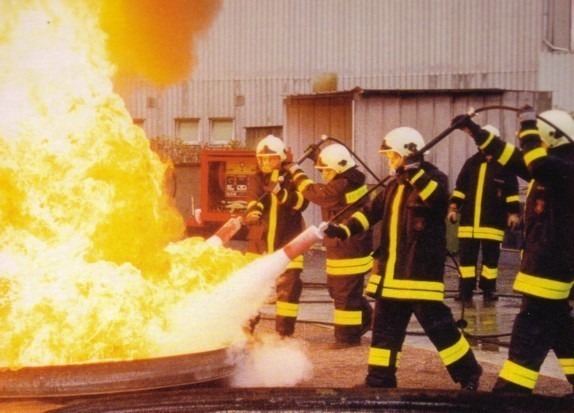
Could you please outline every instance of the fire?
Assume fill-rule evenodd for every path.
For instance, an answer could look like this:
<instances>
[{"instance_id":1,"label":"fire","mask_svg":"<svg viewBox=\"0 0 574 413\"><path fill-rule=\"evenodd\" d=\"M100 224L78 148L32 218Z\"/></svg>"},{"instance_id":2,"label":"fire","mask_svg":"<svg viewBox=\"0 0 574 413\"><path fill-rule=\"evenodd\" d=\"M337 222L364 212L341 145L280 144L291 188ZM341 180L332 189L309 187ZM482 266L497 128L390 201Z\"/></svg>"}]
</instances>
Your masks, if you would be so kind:
<instances>
[{"instance_id":1,"label":"fire","mask_svg":"<svg viewBox=\"0 0 574 413\"><path fill-rule=\"evenodd\" d=\"M98 12L102 11L108 18L116 5L129 3L112 0L108 2L67 0L19 0L4 2L0 8L0 57L3 67L0 74L0 182L3 192L0 205L0 368L16 369L24 366L81 363L109 360L141 358L203 350L226 345L241 336L241 321L236 321L203 339L199 334L202 329L215 329L214 320L224 318L220 315L201 316L199 305L210 302L210 295L228 281L236 270L248 263L239 252L209 245L199 238L183 239L184 223L164 191L164 179L168 167L150 150L148 141L142 130L134 125L120 97L114 93L111 79L115 70L106 50L107 36L101 28ZM141 4L150 8L150 2L138 0L131 7Z\"/></svg>"}]
</instances>

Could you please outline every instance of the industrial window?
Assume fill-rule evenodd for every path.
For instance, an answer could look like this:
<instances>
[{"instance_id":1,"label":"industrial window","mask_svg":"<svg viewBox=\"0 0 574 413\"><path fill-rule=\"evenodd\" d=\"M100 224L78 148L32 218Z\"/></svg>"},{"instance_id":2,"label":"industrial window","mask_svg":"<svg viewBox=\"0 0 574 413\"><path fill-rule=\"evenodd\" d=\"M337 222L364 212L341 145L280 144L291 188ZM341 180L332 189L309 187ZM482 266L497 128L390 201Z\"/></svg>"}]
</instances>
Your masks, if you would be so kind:
<instances>
[{"instance_id":1,"label":"industrial window","mask_svg":"<svg viewBox=\"0 0 574 413\"><path fill-rule=\"evenodd\" d=\"M574 51L574 0L546 0L544 4L545 9L544 12L546 25L545 26L545 43L552 51Z\"/></svg>"},{"instance_id":2,"label":"industrial window","mask_svg":"<svg viewBox=\"0 0 574 413\"><path fill-rule=\"evenodd\" d=\"M215 144L224 144L228 143L234 139L233 119L227 118L211 118L210 121L211 142Z\"/></svg>"},{"instance_id":3,"label":"industrial window","mask_svg":"<svg viewBox=\"0 0 574 413\"><path fill-rule=\"evenodd\" d=\"M191 118L179 118L175 120L176 124L176 136L184 142L190 144L196 144L200 142L200 136L199 119Z\"/></svg>"}]
</instances>

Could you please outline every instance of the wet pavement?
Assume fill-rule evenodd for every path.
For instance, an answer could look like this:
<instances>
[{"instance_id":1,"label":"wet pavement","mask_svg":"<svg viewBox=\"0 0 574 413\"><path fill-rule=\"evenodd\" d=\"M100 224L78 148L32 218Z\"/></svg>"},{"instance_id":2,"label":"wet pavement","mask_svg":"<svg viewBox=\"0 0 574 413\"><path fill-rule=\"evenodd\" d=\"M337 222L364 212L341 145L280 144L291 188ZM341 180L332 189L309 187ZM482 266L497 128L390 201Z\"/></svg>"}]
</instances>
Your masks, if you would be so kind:
<instances>
[{"instance_id":1,"label":"wet pavement","mask_svg":"<svg viewBox=\"0 0 574 413\"><path fill-rule=\"evenodd\" d=\"M501 367L507 357L508 346L513 323L520 306L521 296L512 291L512 286L520 261L518 250L502 249L497 284L498 302L484 302L481 292L477 289L471 303L464 304L454 299L458 285L458 274L455 254L448 257L445 268L445 304L450 307L456 321L465 320L467 325L464 330L478 360L497 364ZM326 288L325 261L325 252L319 247L309 251L305 257L305 265L303 274L304 288L301 300L299 320L306 323L316 323L326 326L331 326L333 321L333 305ZM433 346L414 317L411 318L405 345L423 349L435 350ZM565 380L564 375L552 351L542 365L541 374ZM275 312L275 305L269 304L262 309L262 315L273 319ZM370 332L365 336L370 338Z\"/></svg>"}]
</instances>

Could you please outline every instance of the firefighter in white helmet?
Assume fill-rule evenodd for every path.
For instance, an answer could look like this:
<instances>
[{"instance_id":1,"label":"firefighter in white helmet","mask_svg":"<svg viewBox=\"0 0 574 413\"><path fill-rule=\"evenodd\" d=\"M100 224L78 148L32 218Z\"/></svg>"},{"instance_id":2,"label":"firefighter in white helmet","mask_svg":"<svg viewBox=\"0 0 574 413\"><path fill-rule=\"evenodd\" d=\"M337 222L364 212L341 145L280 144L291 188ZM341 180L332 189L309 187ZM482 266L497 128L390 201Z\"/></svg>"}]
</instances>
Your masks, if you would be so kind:
<instances>
[{"instance_id":1,"label":"firefighter in white helmet","mask_svg":"<svg viewBox=\"0 0 574 413\"><path fill-rule=\"evenodd\" d=\"M477 277L479 278L478 286L483 292L483 301L488 302L496 301L498 297L495 292L498 273L498 266L500 255L500 245L504 238L505 228L516 229L520 221L520 205L518 191L518 181L515 175L506 170L490 156L479 149L476 153L465 161L458 175L449 203L448 219L452 223L459 222L458 231L460 269L459 292L456 298L468 305L473 296ZM483 127L495 136L500 136L499 130L489 124ZM477 264L480 250L482 253L482 266L479 274L477 275Z\"/></svg>"},{"instance_id":2,"label":"firefighter in white helmet","mask_svg":"<svg viewBox=\"0 0 574 413\"><path fill-rule=\"evenodd\" d=\"M396 373L409 321L413 313L437 349L452 379L467 390L477 390L482 369L476 360L468 342L457 328L450 309L444 303L444 283L443 279L446 254L446 217L448 198L448 178L436 166L424 160L424 156L419 152L424 146L424 139L417 130L409 127L400 127L390 131L383 139L380 153L386 155L389 166L395 175L383 191L340 224L330 224L325 231L326 236L344 239L370 229L380 221L381 225L379 248L375 252L375 264L365 292L375 299L372 339L368 360L368 373L365 380L366 385L372 387L397 387Z\"/></svg>"},{"instance_id":3,"label":"firefighter in white helmet","mask_svg":"<svg viewBox=\"0 0 574 413\"><path fill-rule=\"evenodd\" d=\"M259 142L256 148L256 154L258 162L258 171L249 177L247 196L248 205L244 221L249 228L246 255L254 257L270 253L282 248L291 240L305 229L305 225L302 215L308 204L289 177L280 175L282 166L287 160L287 151L284 142L276 136L268 135ZM302 288L302 281L300 277L303 266L303 256L299 256L290 263L284 273L278 277L276 284L277 299L276 304L276 331L281 336L291 336L294 332ZM254 319L251 325L252 329L258 320Z\"/></svg>"},{"instance_id":4,"label":"firefighter in white helmet","mask_svg":"<svg viewBox=\"0 0 574 413\"><path fill-rule=\"evenodd\" d=\"M372 231L367 231L345 240L324 237L323 241L326 251L327 288L334 304L334 331L335 341L332 347L338 349L361 345L361 336L367 332L371 326L372 308L363 294L365 274L371 270L373 261L372 254ZM309 178L297 163L289 165L288 169L299 190L307 200L320 206L323 221L328 222L343 209L361 198L367 191L365 174L358 169L348 149L340 143L334 143L321 150L315 161L315 168L320 170L325 183L316 183Z\"/></svg>"},{"instance_id":5,"label":"firefighter in white helmet","mask_svg":"<svg viewBox=\"0 0 574 413\"><path fill-rule=\"evenodd\" d=\"M524 106L519 112L520 129L518 133L521 150L484 130L467 115L459 115L453 119L461 129L471 136L479 147L502 165L530 183L525 205L524 218L524 233L520 269L513 285L514 290L523 294L523 301L513 326L508 359L503 366L493 390L499 392L512 392L531 393L535 387L540 368L549 350L553 350L569 382L574 386L574 320L568 300L574 281L574 244L571 239L574 232L574 147L570 134L574 132L574 120L566 112L554 110L541 113L541 117L555 125L560 131L551 126L542 124L532 106Z\"/></svg>"}]
</instances>

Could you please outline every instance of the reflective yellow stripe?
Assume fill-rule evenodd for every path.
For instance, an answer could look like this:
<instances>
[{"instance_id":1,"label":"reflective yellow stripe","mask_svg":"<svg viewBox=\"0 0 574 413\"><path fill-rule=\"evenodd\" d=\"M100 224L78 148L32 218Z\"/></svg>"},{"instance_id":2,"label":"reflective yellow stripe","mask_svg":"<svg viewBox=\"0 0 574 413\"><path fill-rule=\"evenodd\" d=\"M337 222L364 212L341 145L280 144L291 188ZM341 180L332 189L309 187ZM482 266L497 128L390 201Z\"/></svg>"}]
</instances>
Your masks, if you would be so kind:
<instances>
[{"instance_id":1,"label":"reflective yellow stripe","mask_svg":"<svg viewBox=\"0 0 574 413\"><path fill-rule=\"evenodd\" d=\"M476 267L474 266L460 266L461 279L462 278L475 278L476 272Z\"/></svg>"},{"instance_id":2,"label":"reflective yellow stripe","mask_svg":"<svg viewBox=\"0 0 574 413\"><path fill-rule=\"evenodd\" d=\"M535 386L539 373L533 370L528 369L517 364L509 360L507 360L504 364L499 376L507 381L532 390Z\"/></svg>"},{"instance_id":3,"label":"reflective yellow stripe","mask_svg":"<svg viewBox=\"0 0 574 413\"><path fill-rule=\"evenodd\" d=\"M326 271L328 275L347 275L362 274L372 269L373 264L373 260L372 256L368 256L364 257L343 259L326 259Z\"/></svg>"},{"instance_id":4,"label":"reflective yellow stripe","mask_svg":"<svg viewBox=\"0 0 574 413\"><path fill-rule=\"evenodd\" d=\"M370 347L369 351L368 364L370 365L384 367L390 367L391 350L387 349L382 349ZM396 361L395 366L398 367L401 356L401 352L398 352Z\"/></svg>"},{"instance_id":5,"label":"reflective yellow stripe","mask_svg":"<svg viewBox=\"0 0 574 413\"><path fill-rule=\"evenodd\" d=\"M388 247L389 255L385 271L385 279L392 279L394 273L394 269L396 261L397 247L398 241L397 241L399 230L399 214L401 201L405 186L403 185L399 185L392 203L390 224L389 225L389 243Z\"/></svg>"},{"instance_id":6,"label":"reflective yellow stripe","mask_svg":"<svg viewBox=\"0 0 574 413\"><path fill-rule=\"evenodd\" d=\"M476 190L476 201L475 203L476 207L474 215L474 228L480 228L480 221L482 210L482 198L487 165L486 163L481 163L478 176L478 180Z\"/></svg>"},{"instance_id":7,"label":"reflective yellow stripe","mask_svg":"<svg viewBox=\"0 0 574 413\"><path fill-rule=\"evenodd\" d=\"M546 156L547 156L547 154L546 149L545 149L541 147L528 152L524 155L524 161L527 167L528 166L535 160Z\"/></svg>"},{"instance_id":8,"label":"reflective yellow stripe","mask_svg":"<svg viewBox=\"0 0 574 413\"><path fill-rule=\"evenodd\" d=\"M497 162L502 165L506 165L509 160L510 159L515 148L514 145L510 144L506 144L502 153L498 159Z\"/></svg>"},{"instance_id":9,"label":"reflective yellow stripe","mask_svg":"<svg viewBox=\"0 0 574 413\"><path fill-rule=\"evenodd\" d=\"M474 234L476 238L487 239L497 240L501 240L504 236L504 231L493 228L490 228L482 227L480 228L474 228Z\"/></svg>"},{"instance_id":10,"label":"reflective yellow stripe","mask_svg":"<svg viewBox=\"0 0 574 413\"><path fill-rule=\"evenodd\" d=\"M482 227L482 228L473 227L467 226L459 226L458 231L458 238L474 238L487 239L497 241L502 241L504 235L504 231L499 229Z\"/></svg>"},{"instance_id":11,"label":"reflective yellow stripe","mask_svg":"<svg viewBox=\"0 0 574 413\"><path fill-rule=\"evenodd\" d=\"M452 194L452 197L456 197L462 199L463 201L466 197L466 196L463 192L456 190L454 190Z\"/></svg>"},{"instance_id":12,"label":"reflective yellow stripe","mask_svg":"<svg viewBox=\"0 0 574 413\"><path fill-rule=\"evenodd\" d=\"M347 228L349 227L343 224L342 225L341 223L340 228L344 230L347 236L347 238L351 236L351 232L349 228Z\"/></svg>"},{"instance_id":13,"label":"reflective yellow stripe","mask_svg":"<svg viewBox=\"0 0 574 413\"><path fill-rule=\"evenodd\" d=\"M351 217L357 219L365 231L368 229L369 229L370 225L368 220L367 218L362 212L358 211L359 212L355 212Z\"/></svg>"},{"instance_id":14,"label":"reflective yellow stripe","mask_svg":"<svg viewBox=\"0 0 574 413\"><path fill-rule=\"evenodd\" d=\"M372 294L376 293L376 291L382 279L381 275L377 274L371 274L371 275L366 286L365 291Z\"/></svg>"},{"instance_id":15,"label":"reflective yellow stripe","mask_svg":"<svg viewBox=\"0 0 574 413\"><path fill-rule=\"evenodd\" d=\"M288 317L297 317L299 306L299 304L286 302L277 301L276 304L276 314L281 316Z\"/></svg>"},{"instance_id":16,"label":"reflective yellow stripe","mask_svg":"<svg viewBox=\"0 0 574 413\"><path fill-rule=\"evenodd\" d=\"M518 136L520 137L518 138L522 138L528 135L538 135L539 137L539 131L536 129L526 129L521 131L520 131Z\"/></svg>"},{"instance_id":17,"label":"reflective yellow stripe","mask_svg":"<svg viewBox=\"0 0 574 413\"><path fill-rule=\"evenodd\" d=\"M301 256L298 256L289 263L286 268L289 269L302 269L304 264L303 255L299 255Z\"/></svg>"},{"instance_id":18,"label":"reflective yellow stripe","mask_svg":"<svg viewBox=\"0 0 574 413\"><path fill-rule=\"evenodd\" d=\"M270 206L267 240L267 252L270 253L274 252L274 242L276 233L277 221L278 205L278 201L276 196L270 196L271 201ZM270 180L272 182L277 182L279 175L279 170L273 170Z\"/></svg>"},{"instance_id":19,"label":"reflective yellow stripe","mask_svg":"<svg viewBox=\"0 0 574 413\"><path fill-rule=\"evenodd\" d=\"M310 185L315 183L312 180L308 179L304 179L303 181L299 183L298 188L297 186L298 191L302 192Z\"/></svg>"},{"instance_id":20,"label":"reflective yellow stripe","mask_svg":"<svg viewBox=\"0 0 574 413\"><path fill-rule=\"evenodd\" d=\"M385 286L383 290L382 296L388 298L392 298L408 300L418 300L439 301L443 301L444 297L444 292L440 292L424 290L400 289L388 288Z\"/></svg>"},{"instance_id":21,"label":"reflective yellow stripe","mask_svg":"<svg viewBox=\"0 0 574 413\"><path fill-rule=\"evenodd\" d=\"M487 147L494 138L494 134L491 133L490 132L488 137L483 144L479 146L481 150Z\"/></svg>"},{"instance_id":22,"label":"reflective yellow stripe","mask_svg":"<svg viewBox=\"0 0 574 413\"><path fill-rule=\"evenodd\" d=\"M453 364L461 358L470 350L470 346L467 340L461 335L460 340L452 346L447 348L440 351L439 354L445 365L446 366Z\"/></svg>"},{"instance_id":23,"label":"reflective yellow stripe","mask_svg":"<svg viewBox=\"0 0 574 413\"><path fill-rule=\"evenodd\" d=\"M301 193L297 192L295 194L297 198L297 201L293 207L294 210L300 210L302 207L304 203L305 199L302 195Z\"/></svg>"},{"instance_id":24,"label":"reflective yellow stripe","mask_svg":"<svg viewBox=\"0 0 574 413\"><path fill-rule=\"evenodd\" d=\"M506 198L506 202L508 203L515 202L519 202L520 200L519 196L517 195L512 195L514 196L509 196Z\"/></svg>"},{"instance_id":25,"label":"reflective yellow stripe","mask_svg":"<svg viewBox=\"0 0 574 413\"><path fill-rule=\"evenodd\" d=\"M497 278L498 272L498 268L490 268L484 265L482 267L481 275L486 279L492 280L496 280Z\"/></svg>"},{"instance_id":26,"label":"reflective yellow stripe","mask_svg":"<svg viewBox=\"0 0 574 413\"><path fill-rule=\"evenodd\" d=\"M248 209L254 206L255 206L260 209L263 209L263 204L255 200L248 202L247 209Z\"/></svg>"},{"instance_id":27,"label":"reflective yellow stripe","mask_svg":"<svg viewBox=\"0 0 574 413\"><path fill-rule=\"evenodd\" d=\"M334 312L334 324L350 326L360 326L362 323L362 311L353 311L337 310L337 308Z\"/></svg>"},{"instance_id":28,"label":"reflective yellow stripe","mask_svg":"<svg viewBox=\"0 0 574 413\"><path fill-rule=\"evenodd\" d=\"M564 359L566 358L560 358L562 359L558 359L558 361L566 376L567 375L574 375L574 358Z\"/></svg>"},{"instance_id":29,"label":"reflective yellow stripe","mask_svg":"<svg viewBox=\"0 0 574 413\"><path fill-rule=\"evenodd\" d=\"M358 200L368 192L366 185L363 185L363 186L355 190L345 194L345 196L347 204L350 204L355 202Z\"/></svg>"},{"instance_id":30,"label":"reflective yellow stripe","mask_svg":"<svg viewBox=\"0 0 574 413\"><path fill-rule=\"evenodd\" d=\"M427 199L435 190L438 186L437 182L431 180L426 186L419 194L420 197L423 201Z\"/></svg>"},{"instance_id":31,"label":"reflective yellow stripe","mask_svg":"<svg viewBox=\"0 0 574 413\"><path fill-rule=\"evenodd\" d=\"M568 298L571 289L574 284L574 281L569 283L546 279L541 277L534 276L519 272L517 276L513 287L516 291L544 298L558 300Z\"/></svg>"},{"instance_id":32,"label":"reflective yellow stripe","mask_svg":"<svg viewBox=\"0 0 574 413\"><path fill-rule=\"evenodd\" d=\"M424 170L422 169L420 169L410 180L411 184L413 184L424 174Z\"/></svg>"},{"instance_id":33,"label":"reflective yellow stripe","mask_svg":"<svg viewBox=\"0 0 574 413\"><path fill-rule=\"evenodd\" d=\"M459 226L458 231L458 237L461 238L472 238L473 236L474 230L473 232L473 227L469 226Z\"/></svg>"}]
</instances>

